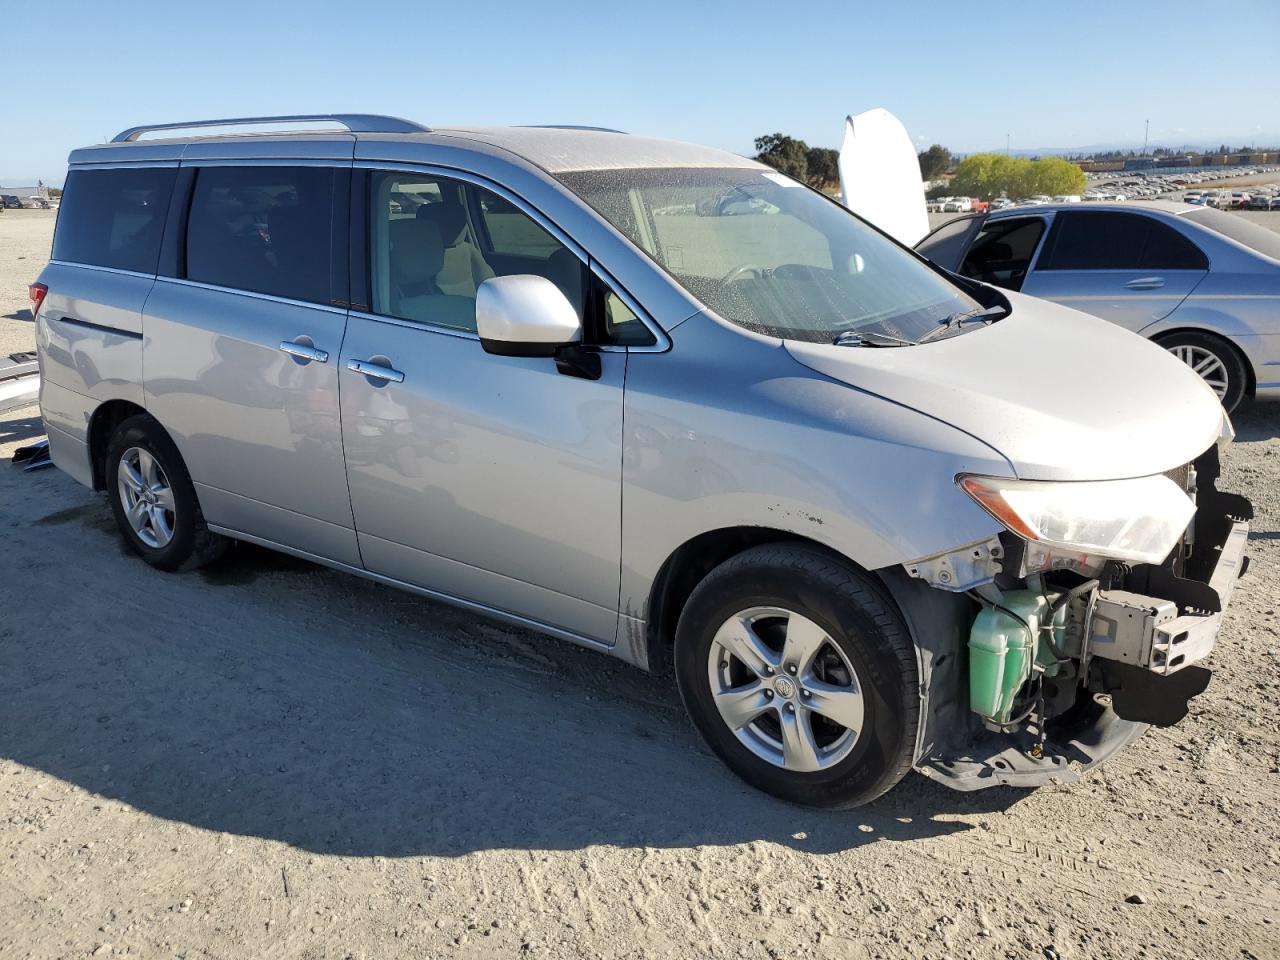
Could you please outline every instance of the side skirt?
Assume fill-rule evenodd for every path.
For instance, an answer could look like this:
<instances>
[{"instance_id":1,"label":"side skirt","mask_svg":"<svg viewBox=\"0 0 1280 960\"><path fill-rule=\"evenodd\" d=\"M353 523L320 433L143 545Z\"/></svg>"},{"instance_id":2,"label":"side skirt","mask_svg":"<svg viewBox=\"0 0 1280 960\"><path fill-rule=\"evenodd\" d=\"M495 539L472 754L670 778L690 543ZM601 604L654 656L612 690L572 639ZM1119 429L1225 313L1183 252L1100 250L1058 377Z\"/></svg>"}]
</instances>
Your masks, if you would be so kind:
<instances>
[{"instance_id":1,"label":"side skirt","mask_svg":"<svg viewBox=\"0 0 1280 960\"><path fill-rule=\"evenodd\" d=\"M605 654L616 655L617 649L599 641L573 632L480 603L437 591L303 551L233 529L209 524L210 531L293 556L346 573L351 574L485 616L511 625L528 629L579 645Z\"/></svg>"}]
</instances>

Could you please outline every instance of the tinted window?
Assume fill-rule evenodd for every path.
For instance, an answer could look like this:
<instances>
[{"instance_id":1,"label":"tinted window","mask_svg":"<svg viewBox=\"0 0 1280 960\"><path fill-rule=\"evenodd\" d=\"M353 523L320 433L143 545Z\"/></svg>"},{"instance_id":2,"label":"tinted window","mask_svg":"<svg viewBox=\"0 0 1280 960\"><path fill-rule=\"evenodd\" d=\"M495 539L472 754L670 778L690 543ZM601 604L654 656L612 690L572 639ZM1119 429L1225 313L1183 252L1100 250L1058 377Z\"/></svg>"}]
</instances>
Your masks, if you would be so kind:
<instances>
[{"instance_id":1,"label":"tinted window","mask_svg":"<svg viewBox=\"0 0 1280 960\"><path fill-rule=\"evenodd\" d=\"M1038 270L1136 270L1207 269L1207 260L1197 247L1171 228L1151 218L1138 214L1111 212L1057 213L1045 252L1037 265Z\"/></svg>"},{"instance_id":2,"label":"tinted window","mask_svg":"<svg viewBox=\"0 0 1280 960\"><path fill-rule=\"evenodd\" d=\"M532 273L549 279L559 287L582 317L586 268L574 254L518 209L483 188L442 178L406 172L382 172L371 175L369 193L372 305L374 313L472 332L476 331L475 300L479 285L493 276ZM506 244L521 254L499 254L488 239L495 227Z\"/></svg>"},{"instance_id":3,"label":"tinted window","mask_svg":"<svg viewBox=\"0 0 1280 960\"><path fill-rule=\"evenodd\" d=\"M137 169L73 170L68 175L60 207L53 249L53 259L147 273L155 272L167 209L176 173L176 168L141 168Z\"/></svg>"},{"instance_id":4,"label":"tinted window","mask_svg":"<svg viewBox=\"0 0 1280 960\"><path fill-rule=\"evenodd\" d=\"M974 225L974 217L960 217L943 224L928 235L914 248L922 255L945 269L954 270L958 268L965 243Z\"/></svg>"},{"instance_id":5,"label":"tinted window","mask_svg":"<svg viewBox=\"0 0 1280 960\"><path fill-rule=\"evenodd\" d=\"M187 279L298 300L330 303L330 237L335 170L321 167L207 167L197 173L188 224L186 252Z\"/></svg>"},{"instance_id":6,"label":"tinted window","mask_svg":"<svg viewBox=\"0 0 1280 960\"><path fill-rule=\"evenodd\" d=\"M1044 229L1044 221L1041 217L1025 218L997 219L986 223L975 238L958 271L966 276L1016 291L1021 288Z\"/></svg>"}]
</instances>

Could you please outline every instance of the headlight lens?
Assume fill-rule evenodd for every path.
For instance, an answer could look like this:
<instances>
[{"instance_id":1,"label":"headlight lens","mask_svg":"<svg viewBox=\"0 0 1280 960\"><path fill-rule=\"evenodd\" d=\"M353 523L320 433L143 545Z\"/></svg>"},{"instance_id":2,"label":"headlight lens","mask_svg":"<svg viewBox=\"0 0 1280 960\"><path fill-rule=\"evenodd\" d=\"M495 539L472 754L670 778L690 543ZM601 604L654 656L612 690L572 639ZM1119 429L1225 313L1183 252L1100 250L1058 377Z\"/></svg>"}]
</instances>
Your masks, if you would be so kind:
<instances>
[{"instance_id":1,"label":"headlight lens","mask_svg":"<svg viewBox=\"0 0 1280 960\"><path fill-rule=\"evenodd\" d=\"M1180 539L1196 511L1189 496L1167 477L1159 475L1127 480L1088 482L1060 482L1028 481L968 475L958 478L959 487L1011 531L1025 539L1065 550L1142 563L1161 563Z\"/></svg>"}]
</instances>

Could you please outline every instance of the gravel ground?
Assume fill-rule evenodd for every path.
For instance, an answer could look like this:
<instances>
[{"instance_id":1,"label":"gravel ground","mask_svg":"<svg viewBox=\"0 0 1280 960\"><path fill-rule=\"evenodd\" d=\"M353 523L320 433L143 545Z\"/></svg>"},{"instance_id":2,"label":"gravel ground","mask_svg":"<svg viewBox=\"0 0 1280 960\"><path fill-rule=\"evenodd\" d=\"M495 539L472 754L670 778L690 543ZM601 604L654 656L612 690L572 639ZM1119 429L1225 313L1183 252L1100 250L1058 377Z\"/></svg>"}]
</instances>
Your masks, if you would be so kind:
<instances>
[{"instance_id":1,"label":"gravel ground","mask_svg":"<svg viewBox=\"0 0 1280 960\"><path fill-rule=\"evenodd\" d=\"M1249 493L1257 506L1250 573L1238 590L1212 661L1216 678L1178 729L1153 732L1077 786L954 794L916 775L869 808L834 815L781 804L740 784L697 742L668 679L653 678L598 655L259 549L241 548L215 569L189 575L160 575L123 550L104 501L53 469L26 475L0 462L0 958L113 956L206 958L579 957L671 958L1024 957L1274 958L1280 946L1280 410L1260 407L1241 415L1223 486ZM31 344L24 289L47 250L51 217L7 212L0 225L0 351ZM0 459L42 431L35 409L0 418Z\"/></svg>"}]
</instances>

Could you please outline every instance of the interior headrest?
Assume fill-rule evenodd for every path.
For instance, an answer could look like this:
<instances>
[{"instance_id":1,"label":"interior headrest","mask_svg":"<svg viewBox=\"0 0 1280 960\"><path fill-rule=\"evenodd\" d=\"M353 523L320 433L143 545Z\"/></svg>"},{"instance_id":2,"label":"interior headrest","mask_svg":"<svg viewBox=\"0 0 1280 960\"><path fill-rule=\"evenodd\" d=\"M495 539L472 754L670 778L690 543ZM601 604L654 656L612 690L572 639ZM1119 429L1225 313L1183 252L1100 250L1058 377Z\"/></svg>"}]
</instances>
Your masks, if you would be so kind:
<instances>
[{"instance_id":1,"label":"interior headrest","mask_svg":"<svg viewBox=\"0 0 1280 960\"><path fill-rule=\"evenodd\" d=\"M452 246L458 239L466 224L466 215L463 205L456 195L446 191L440 202L426 203L419 207L416 215L418 219L436 224L445 246Z\"/></svg>"},{"instance_id":2,"label":"interior headrest","mask_svg":"<svg viewBox=\"0 0 1280 960\"><path fill-rule=\"evenodd\" d=\"M432 279L442 270L444 259L444 246L439 228L432 222L421 219L393 220L389 225L391 275L395 283L403 285Z\"/></svg>"}]
</instances>

